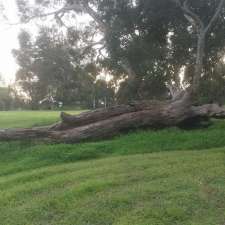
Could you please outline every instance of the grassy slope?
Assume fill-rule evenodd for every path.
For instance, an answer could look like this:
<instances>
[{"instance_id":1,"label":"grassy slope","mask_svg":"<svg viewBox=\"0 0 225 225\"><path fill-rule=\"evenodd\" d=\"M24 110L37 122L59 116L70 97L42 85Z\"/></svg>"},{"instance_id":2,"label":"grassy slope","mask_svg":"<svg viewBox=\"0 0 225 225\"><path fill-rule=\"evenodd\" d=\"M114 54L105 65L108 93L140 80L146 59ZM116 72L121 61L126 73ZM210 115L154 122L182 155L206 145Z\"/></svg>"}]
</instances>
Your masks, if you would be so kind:
<instances>
[{"instance_id":1,"label":"grassy slope","mask_svg":"<svg viewBox=\"0 0 225 225\"><path fill-rule=\"evenodd\" d=\"M95 143L87 143L76 145L48 145L23 142L0 143L0 224L7 225L67 225L157 225L224 225L225 219L225 122L216 122L209 129L186 131L173 128L160 131L144 131L119 137L112 140ZM37 121L41 125L41 116L35 121L36 113L25 112L27 120L23 123L19 122L18 114L14 122L20 126L32 126ZM7 119L0 123L0 127L13 125L9 114ZM56 113L48 113L49 121L45 119L44 124L54 121Z\"/></svg>"}]
</instances>

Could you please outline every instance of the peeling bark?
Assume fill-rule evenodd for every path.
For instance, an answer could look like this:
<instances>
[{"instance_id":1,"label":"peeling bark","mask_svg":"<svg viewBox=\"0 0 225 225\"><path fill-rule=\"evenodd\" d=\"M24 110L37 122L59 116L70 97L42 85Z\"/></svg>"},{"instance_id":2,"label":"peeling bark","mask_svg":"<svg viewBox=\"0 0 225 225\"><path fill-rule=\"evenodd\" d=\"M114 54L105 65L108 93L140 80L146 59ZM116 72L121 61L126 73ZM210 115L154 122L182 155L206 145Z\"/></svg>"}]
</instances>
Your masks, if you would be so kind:
<instances>
[{"instance_id":1,"label":"peeling bark","mask_svg":"<svg viewBox=\"0 0 225 225\"><path fill-rule=\"evenodd\" d=\"M189 99L180 99L180 100L164 102L156 101L148 101L138 102L128 105L117 106L107 109L101 109L84 113L74 116L68 114L62 113L61 117L62 121L59 123L51 126L45 127L26 129L10 129L0 130L0 141L6 140L37 139L46 140L54 142L75 143L88 140L96 140L115 136L122 132L126 132L130 130L145 128L160 128L174 126L178 126L188 120L196 118L225 118L225 109L215 104L212 104L200 106L191 106Z\"/></svg>"},{"instance_id":2,"label":"peeling bark","mask_svg":"<svg viewBox=\"0 0 225 225\"><path fill-rule=\"evenodd\" d=\"M195 68L195 72L193 77L193 81L191 87L193 96L195 94L196 94L199 88L201 78L203 71L203 61L205 53L205 46L206 38L208 34L212 27L219 17L223 9L225 2L225 0L220 0L220 1L214 14L211 19L207 25L205 25L199 15L198 15L190 9L188 0L185 0L182 4L180 0L173 0L181 9L184 13L184 15L187 20L197 31L197 35L198 39L197 44L197 51Z\"/></svg>"}]
</instances>

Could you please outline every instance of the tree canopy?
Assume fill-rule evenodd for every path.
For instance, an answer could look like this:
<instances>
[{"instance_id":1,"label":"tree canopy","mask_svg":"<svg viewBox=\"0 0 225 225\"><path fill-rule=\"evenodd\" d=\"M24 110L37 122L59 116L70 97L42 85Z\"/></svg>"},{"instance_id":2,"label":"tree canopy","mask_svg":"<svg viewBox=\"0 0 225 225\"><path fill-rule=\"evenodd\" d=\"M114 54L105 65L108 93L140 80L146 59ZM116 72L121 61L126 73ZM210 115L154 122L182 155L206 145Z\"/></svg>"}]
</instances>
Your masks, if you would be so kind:
<instances>
[{"instance_id":1,"label":"tree canopy","mask_svg":"<svg viewBox=\"0 0 225 225\"><path fill-rule=\"evenodd\" d=\"M60 52L59 46L50 53L44 63L53 63L53 59L54 55L61 55L61 62L64 66L63 70L68 71L60 77L65 80L74 68L72 69L70 64L71 60L71 55L74 61L74 50L76 51L77 65L81 66L84 60L90 61L95 65L97 74L103 68L113 75L117 84L117 94L116 98L118 102L125 102L137 99L165 99L176 90L181 90L187 88L193 82L193 78L197 47L197 25L190 22L190 18L184 18L189 16L184 14L179 5L187 4L190 11L199 16L204 25L208 24L213 16L220 2L219 0L191 0L187 1L167 0L93 0L85 1L79 0L75 1L71 0L46 0L36 0L33 5L29 1L17 0L22 22L27 22L35 18L46 18L47 16L54 17L58 28L63 27L68 35L61 45L62 49L71 49L66 53ZM211 87L224 81L223 73L218 72L217 66L221 67L223 62L225 41L224 35L225 29L225 23L224 18L225 10L223 9L215 25L208 35L206 43L204 62L204 77L201 90L206 86ZM51 76L60 76L62 68L55 66L56 72L47 73L48 68L45 64L45 80L51 79ZM76 25L80 17L86 19L86 15L90 15L87 25L84 27ZM45 39L53 44L57 42L56 37L49 41L46 36ZM220 96L224 90L215 88L217 92ZM37 44L41 41L37 36ZM84 81L86 76L81 76ZM36 47L41 49L41 45ZM60 86L62 81L59 81Z\"/></svg>"}]
</instances>

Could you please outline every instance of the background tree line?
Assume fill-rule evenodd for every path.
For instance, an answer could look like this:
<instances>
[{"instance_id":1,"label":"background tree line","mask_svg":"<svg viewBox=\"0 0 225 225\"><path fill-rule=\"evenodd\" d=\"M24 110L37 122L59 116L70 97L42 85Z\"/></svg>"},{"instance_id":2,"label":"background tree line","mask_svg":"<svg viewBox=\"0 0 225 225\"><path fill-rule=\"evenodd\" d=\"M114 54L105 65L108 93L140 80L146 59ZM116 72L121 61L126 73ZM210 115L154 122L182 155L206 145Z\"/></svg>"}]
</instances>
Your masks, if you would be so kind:
<instances>
[{"instance_id":1,"label":"background tree line","mask_svg":"<svg viewBox=\"0 0 225 225\"><path fill-rule=\"evenodd\" d=\"M175 90L182 90L189 86L192 81L196 54L196 28L189 24L174 0L137 0L133 1L129 0L94 0L88 1L92 9L83 0L75 1L71 0L55 1L37 0L33 6L29 1L17 0L18 5L21 15L21 22L27 22L33 17L39 17L47 11L53 11L63 6L72 7L75 3L79 6L85 6L86 11L78 7L72 12L68 9L69 18L65 16L65 12L59 10L54 16L56 22L49 27L40 27L38 36L31 36L29 32L22 30L19 36L20 49L12 51L20 67L16 75L16 83L24 95L27 102L32 109L43 107L53 107L60 102L67 106L100 107L142 99L169 99ZM219 20L207 40L206 56L204 62L204 79L202 79L199 95L200 102L218 102L224 105L225 97L224 89L225 81L224 74L225 70L224 61L225 32L224 9ZM190 8L196 12L206 24L216 10L219 0L189 0ZM75 21L74 14L81 14L89 13L96 21L90 20L89 24L84 27L74 26ZM113 77L109 82L99 78L103 71ZM95 21L99 22L97 27Z\"/></svg>"},{"instance_id":2,"label":"background tree line","mask_svg":"<svg viewBox=\"0 0 225 225\"><path fill-rule=\"evenodd\" d=\"M56 108L61 104L68 106L78 106L87 108L108 106L114 103L115 97L115 91L112 82L108 82L100 77L98 78L102 68L95 64L93 60L93 53L92 49L86 49L85 54L78 48L73 48L79 40L77 37L77 33L73 33L69 31L64 32L59 32L57 28L53 28L41 27L37 36L33 38L27 31L22 30L19 36L20 49L12 51L20 67L16 75L16 82L19 87L21 87L32 109L45 108Z\"/></svg>"}]
</instances>

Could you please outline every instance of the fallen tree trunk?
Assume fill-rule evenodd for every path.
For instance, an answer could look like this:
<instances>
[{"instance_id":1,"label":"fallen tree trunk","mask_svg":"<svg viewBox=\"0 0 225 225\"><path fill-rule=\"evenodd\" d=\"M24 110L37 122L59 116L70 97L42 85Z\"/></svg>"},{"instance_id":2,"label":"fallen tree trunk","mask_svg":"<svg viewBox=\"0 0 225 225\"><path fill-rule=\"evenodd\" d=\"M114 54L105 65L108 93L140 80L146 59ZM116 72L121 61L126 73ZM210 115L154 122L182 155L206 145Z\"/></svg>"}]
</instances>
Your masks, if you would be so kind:
<instances>
[{"instance_id":1,"label":"fallen tree trunk","mask_svg":"<svg viewBox=\"0 0 225 225\"><path fill-rule=\"evenodd\" d=\"M68 114L64 112L61 113L61 122L57 124L52 126L53 131L54 130L64 130L81 126L83 126L100 121L106 120L108 119L128 113L136 112L150 109L154 107L156 107L162 103L158 101L141 101L137 102L134 102L127 105L120 105L102 109L99 109L82 113L80 115L76 115L76 116Z\"/></svg>"},{"instance_id":2,"label":"fallen tree trunk","mask_svg":"<svg viewBox=\"0 0 225 225\"><path fill-rule=\"evenodd\" d=\"M117 106L107 109L101 109L83 113L77 116L73 116L68 114L62 113L61 117L62 121L59 123L51 126L27 129L10 129L0 130L0 140L8 140L35 139L48 140L54 142L76 143L87 140L95 140L112 137L122 132L125 132L139 128L159 128L173 126L178 126L186 121L190 123L196 119L199 120L202 118L225 118L225 109L215 104L212 104L200 106L192 106L189 100L180 99L180 100L163 102L155 101L147 101L137 102L127 105Z\"/></svg>"}]
</instances>

